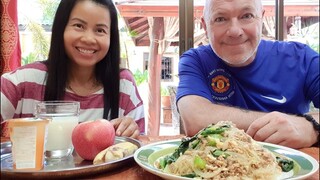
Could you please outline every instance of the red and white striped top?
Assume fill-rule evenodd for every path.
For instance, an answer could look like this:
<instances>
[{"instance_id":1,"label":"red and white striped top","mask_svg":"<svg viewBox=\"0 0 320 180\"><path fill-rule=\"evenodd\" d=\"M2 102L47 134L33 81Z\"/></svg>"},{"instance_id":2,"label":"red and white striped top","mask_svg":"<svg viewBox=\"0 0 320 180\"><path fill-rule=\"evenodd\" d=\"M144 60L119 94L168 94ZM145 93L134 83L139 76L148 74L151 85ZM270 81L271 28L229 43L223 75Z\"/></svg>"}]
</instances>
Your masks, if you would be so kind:
<instances>
[{"instance_id":1,"label":"red and white striped top","mask_svg":"<svg viewBox=\"0 0 320 180\"><path fill-rule=\"evenodd\" d=\"M36 62L21 67L11 72L1 75L1 122L10 118L33 117L34 105L35 102L43 100L44 94L45 77L47 73L47 68L42 62ZM136 86L134 78L129 70L122 70L120 73L120 86L119 113L119 117L128 116L134 119L139 126L141 134L145 132L145 124L143 103ZM104 107L103 96L104 91L102 89L88 96L80 96L66 89L64 100L80 101L80 116L79 121L82 122L90 120L101 119L103 116L103 111Z\"/></svg>"}]
</instances>

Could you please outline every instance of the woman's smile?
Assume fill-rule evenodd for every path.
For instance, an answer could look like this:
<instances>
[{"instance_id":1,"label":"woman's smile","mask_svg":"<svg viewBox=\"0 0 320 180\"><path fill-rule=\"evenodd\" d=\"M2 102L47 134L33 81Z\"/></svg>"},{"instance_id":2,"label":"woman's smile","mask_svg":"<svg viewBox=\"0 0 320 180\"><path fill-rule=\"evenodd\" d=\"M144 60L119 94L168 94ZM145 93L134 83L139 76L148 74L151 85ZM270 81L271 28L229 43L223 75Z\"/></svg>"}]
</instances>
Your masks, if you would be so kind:
<instances>
[{"instance_id":1,"label":"woman's smile","mask_svg":"<svg viewBox=\"0 0 320 180\"><path fill-rule=\"evenodd\" d=\"M76 48L80 53L89 54L93 54L97 51L96 50L84 49L85 48L76 47Z\"/></svg>"}]
</instances>

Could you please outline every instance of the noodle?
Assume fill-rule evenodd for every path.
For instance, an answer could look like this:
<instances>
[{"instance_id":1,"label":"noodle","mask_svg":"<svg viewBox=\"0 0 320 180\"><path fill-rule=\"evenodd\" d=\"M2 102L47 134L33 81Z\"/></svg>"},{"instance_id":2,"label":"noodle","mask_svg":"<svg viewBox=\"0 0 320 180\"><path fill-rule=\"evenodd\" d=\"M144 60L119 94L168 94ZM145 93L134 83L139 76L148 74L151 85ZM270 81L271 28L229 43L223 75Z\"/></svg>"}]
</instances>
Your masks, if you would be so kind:
<instances>
[{"instance_id":1,"label":"noodle","mask_svg":"<svg viewBox=\"0 0 320 180\"><path fill-rule=\"evenodd\" d=\"M233 123L226 121L220 121L219 123L206 127L194 136L188 139L184 139L179 147L172 155L163 158L157 163L158 168L163 170L164 172L180 176L202 179L276 179L281 175L282 171L273 153L264 148L243 131L235 127Z\"/></svg>"}]
</instances>

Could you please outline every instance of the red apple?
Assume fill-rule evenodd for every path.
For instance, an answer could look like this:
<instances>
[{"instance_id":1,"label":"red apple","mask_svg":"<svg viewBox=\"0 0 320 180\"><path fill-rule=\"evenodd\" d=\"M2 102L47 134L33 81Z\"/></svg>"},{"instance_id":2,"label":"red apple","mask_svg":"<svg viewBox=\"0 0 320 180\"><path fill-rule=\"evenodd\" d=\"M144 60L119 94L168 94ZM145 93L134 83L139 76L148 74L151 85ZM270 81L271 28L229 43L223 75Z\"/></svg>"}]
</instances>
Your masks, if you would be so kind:
<instances>
[{"instance_id":1,"label":"red apple","mask_svg":"<svg viewBox=\"0 0 320 180\"><path fill-rule=\"evenodd\" d=\"M115 138L115 130L113 126L109 121L104 119L100 119L100 120L91 121L87 121L79 124L75 127L72 133L72 142L75 150L78 154L81 157L86 160L93 160L98 153L110 146L114 144Z\"/></svg>"}]
</instances>

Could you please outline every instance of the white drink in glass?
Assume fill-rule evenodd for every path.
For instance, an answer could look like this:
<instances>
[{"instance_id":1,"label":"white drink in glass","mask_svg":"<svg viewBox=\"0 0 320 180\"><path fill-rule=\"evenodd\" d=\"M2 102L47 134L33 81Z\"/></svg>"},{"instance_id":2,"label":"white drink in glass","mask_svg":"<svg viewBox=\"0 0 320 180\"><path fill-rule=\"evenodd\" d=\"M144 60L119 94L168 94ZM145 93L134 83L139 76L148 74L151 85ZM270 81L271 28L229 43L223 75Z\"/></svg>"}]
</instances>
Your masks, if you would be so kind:
<instances>
[{"instance_id":1,"label":"white drink in glass","mask_svg":"<svg viewBox=\"0 0 320 180\"><path fill-rule=\"evenodd\" d=\"M65 149L73 148L71 137L72 133L73 130L78 123L79 119L77 116L66 116L64 117L52 117L52 119L49 124L48 129L48 134L46 146L46 151L58 150Z\"/></svg>"},{"instance_id":2,"label":"white drink in glass","mask_svg":"<svg viewBox=\"0 0 320 180\"><path fill-rule=\"evenodd\" d=\"M72 154L73 150L72 137L72 132L74 128L75 128L79 121L80 103L72 101L44 101L36 104L35 107L35 115L36 117L49 119L50 121L48 125L48 131L46 143L45 148L45 158L59 158L66 157Z\"/></svg>"}]
</instances>

